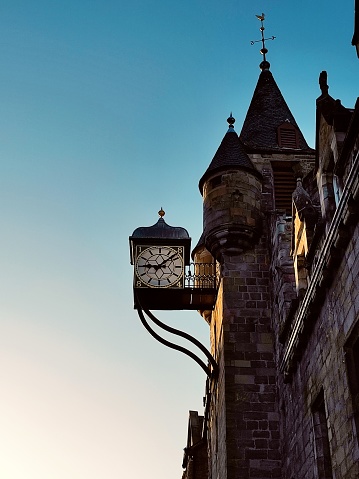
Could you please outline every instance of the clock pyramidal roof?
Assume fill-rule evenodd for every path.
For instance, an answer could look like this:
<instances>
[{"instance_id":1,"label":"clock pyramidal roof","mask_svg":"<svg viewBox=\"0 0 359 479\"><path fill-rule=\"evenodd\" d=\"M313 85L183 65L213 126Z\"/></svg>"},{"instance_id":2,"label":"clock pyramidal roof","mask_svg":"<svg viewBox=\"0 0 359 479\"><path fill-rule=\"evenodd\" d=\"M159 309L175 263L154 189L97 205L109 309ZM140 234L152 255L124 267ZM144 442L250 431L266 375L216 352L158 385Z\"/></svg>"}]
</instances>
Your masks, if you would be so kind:
<instances>
[{"instance_id":1,"label":"clock pyramidal roof","mask_svg":"<svg viewBox=\"0 0 359 479\"><path fill-rule=\"evenodd\" d=\"M158 213L160 217L157 222L153 225L148 227L139 227L135 229L130 239L136 238L149 239L158 239L162 238L169 239L188 239L189 237L188 231L182 227L175 227L168 225L165 221L163 217L165 214L162 207Z\"/></svg>"}]
</instances>

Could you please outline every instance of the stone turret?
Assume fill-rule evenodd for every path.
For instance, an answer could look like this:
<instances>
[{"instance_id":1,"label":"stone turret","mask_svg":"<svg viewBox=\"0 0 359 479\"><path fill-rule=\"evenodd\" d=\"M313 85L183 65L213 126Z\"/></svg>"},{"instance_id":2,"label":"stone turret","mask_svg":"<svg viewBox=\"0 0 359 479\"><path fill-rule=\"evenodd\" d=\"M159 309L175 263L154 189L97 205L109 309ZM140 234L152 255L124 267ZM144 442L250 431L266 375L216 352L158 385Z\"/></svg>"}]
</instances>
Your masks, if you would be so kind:
<instances>
[{"instance_id":1,"label":"stone turret","mask_svg":"<svg viewBox=\"0 0 359 479\"><path fill-rule=\"evenodd\" d=\"M251 478L271 479L279 472L278 446L275 440L278 424L273 347L270 327L269 306L269 263L267 233L264 229L262 183L262 177L245 151L242 142L234 130L234 117L228 117L229 128L211 162L198 184L203 197L203 234L193 253L196 261L210 261L210 254L220 262L220 285L214 311L200 311L210 326L211 352L217 362L219 371L217 380L212 380L206 400L208 411L208 453L211 476L226 479Z\"/></svg>"},{"instance_id":2,"label":"stone turret","mask_svg":"<svg viewBox=\"0 0 359 479\"><path fill-rule=\"evenodd\" d=\"M234 255L241 253L257 242L261 234L262 225L261 216L261 175L255 168L244 150L240 140L234 129L235 120L232 115L228 118L229 128L208 168L199 182L199 187L203 197L203 212L204 226L202 240L207 249L218 261L222 262L223 253Z\"/></svg>"}]
</instances>

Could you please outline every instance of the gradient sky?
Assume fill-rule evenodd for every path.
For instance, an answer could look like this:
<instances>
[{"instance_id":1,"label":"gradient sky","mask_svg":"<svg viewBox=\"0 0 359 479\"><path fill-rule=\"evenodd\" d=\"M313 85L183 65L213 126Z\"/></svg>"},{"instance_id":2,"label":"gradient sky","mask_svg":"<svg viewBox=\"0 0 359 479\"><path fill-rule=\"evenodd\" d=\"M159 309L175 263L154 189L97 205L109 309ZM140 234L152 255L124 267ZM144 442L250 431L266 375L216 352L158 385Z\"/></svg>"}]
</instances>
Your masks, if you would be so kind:
<instances>
[{"instance_id":1,"label":"gradient sky","mask_svg":"<svg viewBox=\"0 0 359 479\"><path fill-rule=\"evenodd\" d=\"M155 224L159 208L163 206L168 224L187 228L195 244L202 229L202 204L197 185L227 129L226 119L232 110L239 131L259 75L260 45L251 46L249 41L261 38L256 14L266 12L266 35L278 37L268 43L268 56L274 76L310 146L314 146L315 98L319 96L318 77L321 70L328 70L329 93L348 107L353 107L358 93L359 62L351 43L353 28L353 0L243 1L184 0L180 2L131 0L3 0L0 5L0 204L1 217L0 254L0 479L64 479L181 478L182 449L186 444L188 409L201 411L206 375L192 360L157 343L141 325L132 305L132 269L129 263L128 237L136 227ZM190 333L208 345L208 328L197 312L161 313L159 318Z\"/></svg>"}]
</instances>

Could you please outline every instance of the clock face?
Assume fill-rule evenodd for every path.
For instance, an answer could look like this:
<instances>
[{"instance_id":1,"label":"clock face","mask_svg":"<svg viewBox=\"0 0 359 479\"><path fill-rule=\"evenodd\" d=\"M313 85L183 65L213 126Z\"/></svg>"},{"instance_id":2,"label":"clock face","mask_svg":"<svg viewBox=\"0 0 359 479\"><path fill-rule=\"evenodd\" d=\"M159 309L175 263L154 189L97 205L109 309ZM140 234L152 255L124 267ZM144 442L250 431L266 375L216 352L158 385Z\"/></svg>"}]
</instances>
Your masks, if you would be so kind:
<instances>
[{"instance_id":1,"label":"clock face","mask_svg":"<svg viewBox=\"0 0 359 479\"><path fill-rule=\"evenodd\" d=\"M172 287L183 287L183 275L184 271L183 252L183 247L153 246L147 247L137 246L137 256L135 264L135 286L140 287L165 288Z\"/></svg>"}]
</instances>

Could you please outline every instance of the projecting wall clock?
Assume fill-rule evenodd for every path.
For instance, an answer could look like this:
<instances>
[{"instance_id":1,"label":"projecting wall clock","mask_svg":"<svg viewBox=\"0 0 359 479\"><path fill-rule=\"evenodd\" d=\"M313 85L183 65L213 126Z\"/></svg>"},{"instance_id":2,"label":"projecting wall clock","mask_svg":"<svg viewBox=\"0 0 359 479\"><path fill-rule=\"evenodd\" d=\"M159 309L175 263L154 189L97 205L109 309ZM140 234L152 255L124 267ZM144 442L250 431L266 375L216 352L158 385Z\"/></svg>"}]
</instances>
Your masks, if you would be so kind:
<instances>
[{"instance_id":1,"label":"projecting wall clock","mask_svg":"<svg viewBox=\"0 0 359 479\"><path fill-rule=\"evenodd\" d=\"M163 219L165 212L161 209L158 213L160 217L154 225L146 227L137 227L129 238L131 263L133 267L133 278L134 308L140 310L204 310L213 309L217 293L217 286L214 263L197 263L191 274L190 262L191 238L185 228L170 226Z\"/></svg>"},{"instance_id":2,"label":"projecting wall clock","mask_svg":"<svg viewBox=\"0 0 359 479\"><path fill-rule=\"evenodd\" d=\"M165 212L160 208L158 222L152 226L136 228L130 238L131 263L134 267L134 281L133 285L135 296L144 305L153 305L161 309L166 305L178 309L183 298L182 291L186 288L185 281L185 268L190 262L190 249L191 239L186 229L168 225L163 218Z\"/></svg>"}]
</instances>

